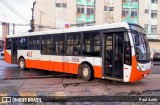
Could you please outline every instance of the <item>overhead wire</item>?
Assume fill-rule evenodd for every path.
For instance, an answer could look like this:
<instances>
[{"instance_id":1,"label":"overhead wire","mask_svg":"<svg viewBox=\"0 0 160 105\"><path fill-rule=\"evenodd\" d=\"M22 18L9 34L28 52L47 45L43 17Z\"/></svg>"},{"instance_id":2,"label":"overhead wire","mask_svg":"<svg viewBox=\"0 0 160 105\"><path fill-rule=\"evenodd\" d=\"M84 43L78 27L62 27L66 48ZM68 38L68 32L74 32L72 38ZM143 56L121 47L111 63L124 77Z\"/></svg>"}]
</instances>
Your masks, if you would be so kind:
<instances>
[{"instance_id":1,"label":"overhead wire","mask_svg":"<svg viewBox=\"0 0 160 105\"><path fill-rule=\"evenodd\" d=\"M28 23L29 23L27 19L18 12L14 7L15 6L13 6L6 0L5 1L11 8L12 9L16 12L17 15Z\"/></svg>"},{"instance_id":2,"label":"overhead wire","mask_svg":"<svg viewBox=\"0 0 160 105\"><path fill-rule=\"evenodd\" d=\"M0 0L0 2L4 5L11 11L19 17L28 23L28 20L21 15L11 4L8 4L10 3L6 0Z\"/></svg>"},{"instance_id":3,"label":"overhead wire","mask_svg":"<svg viewBox=\"0 0 160 105\"><path fill-rule=\"evenodd\" d=\"M27 19L25 19L22 15L18 13L16 9L13 7L13 2L12 4L7 1L9 0L0 0L0 2L4 5L10 10L22 19L26 21L28 23ZM39 25L35 24L34 23L35 27L42 28L55 29L55 26ZM16 26L28 26L31 24L17 24L15 23ZM12 22L11 24L13 24ZM10 23L9 22L9 24L10 24Z\"/></svg>"}]
</instances>

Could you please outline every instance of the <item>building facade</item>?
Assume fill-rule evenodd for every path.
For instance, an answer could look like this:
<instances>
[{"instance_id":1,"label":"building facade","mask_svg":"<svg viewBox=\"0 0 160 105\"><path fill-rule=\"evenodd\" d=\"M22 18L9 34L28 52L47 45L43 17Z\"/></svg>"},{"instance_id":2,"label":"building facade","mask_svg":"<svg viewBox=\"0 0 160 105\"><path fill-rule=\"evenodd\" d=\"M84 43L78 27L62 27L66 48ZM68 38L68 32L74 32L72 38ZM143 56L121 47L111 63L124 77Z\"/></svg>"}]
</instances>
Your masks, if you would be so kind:
<instances>
[{"instance_id":1,"label":"building facade","mask_svg":"<svg viewBox=\"0 0 160 105\"><path fill-rule=\"evenodd\" d=\"M147 33L147 34L151 36L148 38L152 38L152 36L151 35L155 36L153 38L157 38L156 34L160 34L160 18L157 17L160 17L160 0L37 0L36 2L34 15L35 17L35 26L37 31L40 30L50 29L55 28L64 28L67 26L74 26L73 24L77 24L76 26L78 27L82 26L86 26L102 24L118 22L124 21L134 23L140 24L143 28L144 27ZM82 23L89 23L87 24L80 24Z\"/></svg>"},{"instance_id":2,"label":"building facade","mask_svg":"<svg viewBox=\"0 0 160 105\"><path fill-rule=\"evenodd\" d=\"M35 18L35 31L38 31L52 29L58 29L72 27L80 27L94 25L104 24L108 24L116 22L121 22L123 21L132 23L136 23L142 26L146 31L148 39L158 40L159 39L160 41L160 0L36 0L35 10L34 14ZM154 48L152 52L155 51L160 51L160 48L156 47L158 48ZM160 42L155 41L153 46L160 43Z\"/></svg>"}]
</instances>

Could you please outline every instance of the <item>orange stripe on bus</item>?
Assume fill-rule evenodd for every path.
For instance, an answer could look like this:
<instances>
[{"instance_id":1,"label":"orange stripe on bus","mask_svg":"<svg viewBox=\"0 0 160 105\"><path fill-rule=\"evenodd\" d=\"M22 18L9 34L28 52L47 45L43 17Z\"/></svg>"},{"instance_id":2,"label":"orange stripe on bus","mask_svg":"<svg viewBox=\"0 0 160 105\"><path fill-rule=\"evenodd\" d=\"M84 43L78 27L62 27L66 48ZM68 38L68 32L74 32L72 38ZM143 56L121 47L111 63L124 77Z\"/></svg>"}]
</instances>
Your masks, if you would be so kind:
<instances>
[{"instance_id":1,"label":"orange stripe on bus","mask_svg":"<svg viewBox=\"0 0 160 105\"><path fill-rule=\"evenodd\" d=\"M102 67L100 66L93 66L94 70L94 76L97 78L102 78Z\"/></svg>"},{"instance_id":2,"label":"orange stripe on bus","mask_svg":"<svg viewBox=\"0 0 160 105\"><path fill-rule=\"evenodd\" d=\"M75 74L78 74L78 70L79 64L74 63L58 62L47 61L35 60L31 60L27 59L26 62L26 67L29 68L34 68L46 70L60 72ZM94 70L94 77L98 78L102 78L102 67L98 66L93 66Z\"/></svg>"},{"instance_id":3,"label":"orange stripe on bus","mask_svg":"<svg viewBox=\"0 0 160 105\"><path fill-rule=\"evenodd\" d=\"M136 60L136 56L133 56L132 59L132 69L129 82L134 82L139 80L143 78L144 78L144 74L149 74L149 73L151 70L150 69L146 71L141 71L137 70L137 64L138 64Z\"/></svg>"},{"instance_id":4,"label":"orange stripe on bus","mask_svg":"<svg viewBox=\"0 0 160 105\"><path fill-rule=\"evenodd\" d=\"M5 49L4 51L4 58L5 62L9 63L10 65L11 63L11 56Z\"/></svg>"}]
</instances>

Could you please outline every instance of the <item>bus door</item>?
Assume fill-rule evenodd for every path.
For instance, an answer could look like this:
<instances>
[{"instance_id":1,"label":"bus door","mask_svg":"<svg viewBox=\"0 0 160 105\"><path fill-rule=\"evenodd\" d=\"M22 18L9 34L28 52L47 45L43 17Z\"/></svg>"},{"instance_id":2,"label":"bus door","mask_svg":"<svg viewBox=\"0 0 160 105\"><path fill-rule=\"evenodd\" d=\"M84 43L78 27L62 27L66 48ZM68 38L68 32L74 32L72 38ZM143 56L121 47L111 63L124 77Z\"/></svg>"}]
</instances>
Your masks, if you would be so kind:
<instances>
[{"instance_id":1,"label":"bus door","mask_svg":"<svg viewBox=\"0 0 160 105\"><path fill-rule=\"evenodd\" d=\"M124 32L117 32L115 33L104 33L103 36L104 36L103 41L103 53L102 51L103 59L103 76L108 77L122 79L123 77L123 56L124 54L123 52Z\"/></svg>"},{"instance_id":2,"label":"bus door","mask_svg":"<svg viewBox=\"0 0 160 105\"><path fill-rule=\"evenodd\" d=\"M11 50L12 64L17 64L17 57L18 43L18 39L12 39Z\"/></svg>"}]
</instances>

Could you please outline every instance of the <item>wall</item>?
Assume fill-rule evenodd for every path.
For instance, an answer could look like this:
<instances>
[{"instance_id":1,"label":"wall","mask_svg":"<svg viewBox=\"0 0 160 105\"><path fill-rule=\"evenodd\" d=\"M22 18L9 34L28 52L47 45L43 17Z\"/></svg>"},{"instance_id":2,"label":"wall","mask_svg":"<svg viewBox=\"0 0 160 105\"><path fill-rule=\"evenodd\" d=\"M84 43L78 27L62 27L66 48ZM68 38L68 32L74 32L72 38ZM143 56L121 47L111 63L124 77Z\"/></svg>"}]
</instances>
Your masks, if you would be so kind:
<instances>
[{"instance_id":1,"label":"wall","mask_svg":"<svg viewBox=\"0 0 160 105\"><path fill-rule=\"evenodd\" d=\"M35 17L35 22L36 26L35 27L36 31L40 31L42 30L56 28L56 17L55 12L56 14L55 7L56 9L55 4L55 0L36 0L35 9L34 15ZM42 27L44 28L41 28Z\"/></svg>"},{"instance_id":2,"label":"wall","mask_svg":"<svg viewBox=\"0 0 160 105\"><path fill-rule=\"evenodd\" d=\"M104 0L96 0L95 13L95 17L96 25L103 24L104 24Z\"/></svg>"}]
</instances>

